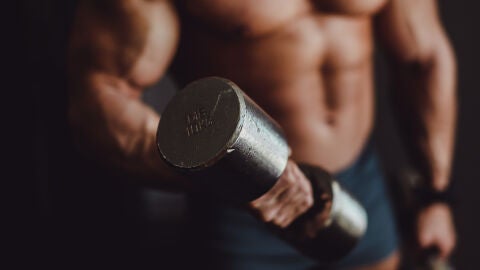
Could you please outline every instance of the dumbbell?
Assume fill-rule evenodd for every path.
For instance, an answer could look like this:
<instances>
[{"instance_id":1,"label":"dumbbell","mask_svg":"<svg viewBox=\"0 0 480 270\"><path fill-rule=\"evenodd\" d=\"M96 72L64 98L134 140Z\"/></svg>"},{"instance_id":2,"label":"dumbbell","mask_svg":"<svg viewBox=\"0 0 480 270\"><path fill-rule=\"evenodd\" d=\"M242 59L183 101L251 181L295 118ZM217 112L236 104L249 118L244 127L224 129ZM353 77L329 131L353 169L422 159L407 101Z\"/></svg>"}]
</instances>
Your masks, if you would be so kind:
<instances>
[{"instance_id":1,"label":"dumbbell","mask_svg":"<svg viewBox=\"0 0 480 270\"><path fill-rule=\"evenodd\" d=\"M158 127L157 142L160 155L165 162L191 179L194 189L199 190L206 196L215 196L234 204L244 204L258 198L274 186L286 167L289 156L289 148L284 134L279 125L235 84L227 79L216 77L208 77L191 83L177 93L167 105ZM314 196L314 206L284 229L272 227L272 231L291 244L304 254L321 261L336 261L350 252L366 231L367 217L365 210L330 174L318 167L299 163L300 168L311 182ZM324 227L318 230L315 236L306 237L304 223L312 219L324 209L325 202L322 196L326 193L331 197L331 206L328 219Z\"/></svg>"}]
</instances>

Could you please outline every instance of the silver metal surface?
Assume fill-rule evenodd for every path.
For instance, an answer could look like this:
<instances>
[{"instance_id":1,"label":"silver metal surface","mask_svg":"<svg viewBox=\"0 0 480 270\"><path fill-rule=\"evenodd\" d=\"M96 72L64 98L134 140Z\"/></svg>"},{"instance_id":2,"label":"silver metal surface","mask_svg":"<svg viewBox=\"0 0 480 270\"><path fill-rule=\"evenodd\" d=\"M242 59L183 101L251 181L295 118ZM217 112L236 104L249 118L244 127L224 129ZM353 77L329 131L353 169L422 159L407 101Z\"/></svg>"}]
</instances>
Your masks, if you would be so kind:
<instances>
[{"instance_id":1,"label":"silver metal surface","mask_svg":"<svg viewBox=\"0 0 480 270\"><path fill-rule=\"evenodd\" d=\"M281 128L231 81L216 77L209 77L191 83L177 94L167 106L162 116L158 129L157 142L162 158L169 164L175 168L189 174L193 174L199 187L217 192L221 197L225 197L231 200L246 202L259 197L273 186L285 168L288 158L289 150Z\"/></svg>"},{"instance_id":2,"label":"silver metal surface","mask_svg":"<svg viewBox=\"0 0 480 270\"><path fill-rule=\"evenodd\" d=\"M352 197L347 191L343 189L337 181L332 181L333 199L332 203L331 218L332 226L337 226L341 228L343 233L348 234L348 236L357 239L362 236L363 236L366 231L367 227L367 213L357 200Z\"/></svg>"},{"instance_id":3,"label":"silver metal surface","mask_svg":"<svg viewBox=\"0 0 480 270\"><path fill-rule=\"evenodd\" d=\"M308 255L321 261L337 261L349 254L357 244L365 233L367 228L367 213L357 200L352 197L347 191L343 189L337 181L331 181L332 191L332 206L329 219L326 227L317 232L316 237L306 241L297 246Z\"/></svg>"}]
</instances>

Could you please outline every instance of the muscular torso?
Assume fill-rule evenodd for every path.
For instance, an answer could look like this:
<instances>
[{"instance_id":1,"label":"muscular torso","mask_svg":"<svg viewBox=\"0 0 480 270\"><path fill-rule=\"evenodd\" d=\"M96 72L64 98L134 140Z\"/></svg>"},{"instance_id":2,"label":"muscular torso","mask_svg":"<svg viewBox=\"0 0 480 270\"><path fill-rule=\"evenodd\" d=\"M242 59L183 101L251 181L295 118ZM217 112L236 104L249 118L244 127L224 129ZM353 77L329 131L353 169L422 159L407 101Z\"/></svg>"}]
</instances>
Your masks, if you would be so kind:
<instances>
[{"instance_id":1,"label":"muscular torso","mask_svg":"<svg viewBox=\"0 0 480 270\"><path fill-rule=\"evenodd\" d=\"M276 120L283 127L292 149L294 160L308 162L335 171L345 168L355 159L370 134L373 119L372 16L385 4L383 0L346 0L340 1L326 0L317 2L305 0L244 0L240 1L204 0L187 1L180 6L182 22L182 37L174 71L184 82L204 76L223 76L235 82Z\"/></svg>"}]
</instances>

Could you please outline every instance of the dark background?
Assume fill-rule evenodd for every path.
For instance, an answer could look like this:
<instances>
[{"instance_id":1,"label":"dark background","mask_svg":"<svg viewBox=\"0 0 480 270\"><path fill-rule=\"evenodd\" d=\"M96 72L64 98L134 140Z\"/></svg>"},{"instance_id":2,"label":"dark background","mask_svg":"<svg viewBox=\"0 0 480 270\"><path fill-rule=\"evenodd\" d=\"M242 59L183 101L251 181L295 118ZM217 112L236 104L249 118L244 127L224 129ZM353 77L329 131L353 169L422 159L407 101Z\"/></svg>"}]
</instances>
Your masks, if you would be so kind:
<instances>
[{"instance_id":1,"label":"dark background","mask_svg":"<svg viewBox=\"0 0 480 270\"><path fill-rule=\"evenodd\" d=\"M14 55L11 69L17 72L14 87L22 97L23 102L10 104L26 108L13 125L20 126L18 133L27 134L26 142L10 157L23 160L12 181L20 184L20 192L11 203L17 221L15 228L18 234L12 247L22 253L37 257L38 261L56 261L63 266L69 265L82 254L94 254L100 256L132 252L131 246L147 247L161 258L168 257L177 258L182 249L183 215L184 203L182 195L163 193L131 186L129 179L104 171L93 163L80 157L72 146L65 113L67 106L65 64L65 49L70 24L73 17L74 5L70 1L46 0L40 1L26 0L18 2L16 8L19 12L14 24L19 27L15 34L7 37L17 42L10 44L18 53ZM480 210L480 157L480 78L477 66L480 62L479 11L476 1L444 1L439 1L443 21L455 49L458 63L459 116L457 144L453 174L457 201L455 213L459 239L453 260L458 269L479 269L476 255L480 238ZM377 64L378 115L375 135L387 170L393 170L403 163L401 146L388 106L389 91L392 87L382 53L377 53ZM146 93L145 99L160 110L175 87L167 77L156 87ZM26 152L32 153L33 158L25 162L24 157ZM159 86L170 91L158 92ZM18 123L29 123L28 128ZM156 204L160 207L144 207Z\"/></svg>"}]
</instances>

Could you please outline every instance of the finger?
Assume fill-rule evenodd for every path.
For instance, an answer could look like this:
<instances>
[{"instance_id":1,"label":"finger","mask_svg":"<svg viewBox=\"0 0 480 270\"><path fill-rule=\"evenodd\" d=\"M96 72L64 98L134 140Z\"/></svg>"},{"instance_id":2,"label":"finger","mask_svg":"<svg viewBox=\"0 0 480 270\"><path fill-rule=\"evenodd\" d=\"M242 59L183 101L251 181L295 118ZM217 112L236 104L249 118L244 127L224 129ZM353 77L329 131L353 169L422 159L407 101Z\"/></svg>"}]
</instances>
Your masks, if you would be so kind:
<instances>
[{"instance_id":1,"label":"finger","mask_svg":"<svg viewBox=\"0 0 480 270\"><path fill-rule=\"evenodd\" d=\"M276 204L278 205L270 206L262 206L255 208L250 208L254 215L258 217L261 221L266 222L272 222L276 216L282 206L281 204Z\"/></svg>"},{"instance_id":2,"label":"finger","mask_svg":"<svg viewBox=\"0 0 480 270\"><path fill-rule=\"evenodd\" d=\"M290 191L286 200L282 204L283 206L278 213L274 221L274 222L280 226L285 227L289 225L292 222L299 216L307 211L313 204L313 199L311 199L311 194L308 193L300 187L296 187L295 189Z\"/></svg>"},{"instance_id":3,"label":"finger","mask_svg":"<svg viewBox=\"0 0 480 270\"><path fill-rule=\"evenodd\" d=\"M454 246L454 241L450 239L446 238L442 239L438 239L440 240L436 241L438 247L440 251L440 255L439 253L440 258L444 259L448 259L448 258L453 250Z\"/></svg>"},{"instance_id":4,"label":"finger","mask_svg":"<svg viewBox=\"0 0 480 270\"><path fill-rule=\"evenodd\" d=\"M300 169L298 166L295 166L293 173L298 180L300 188L306 193L310 195L311 194L310 198L312 201L312 205L313 203L313 190L312 185L309 180Z\"/></svg>"},{"instance_id":5,"label":"finger","mask_svg":"<svg viewBox=\"0 0 480 270\"><path fill-rule=\"evenodd\" d=\"M309 208L313 206L314 202L313 198L311 185L301 171L296 167L292 172L298 180L294 190L291 190L290 196L288 197L289 201L285 202L288 207L284 208L280 211L276 221L279 225L285 227L289 225L299 216L306 212Z\"/></svg>"},{"instance_id":6,"label":"finger","mask_svg":"<svg viewBox=\"0 0 480 270\"><path fill-rule=\"evenodd\" d=\"M290 205L292 200L289 198L293 196L293 188L291 189L286 189L276 197L265 200L258 204L254 206L254 210L259 214L261 220L265 222L278 221L279 217L279 213L282 213L283 209L284 209Z\"/></svg>"},{"instance_id":7,"label":"finger","mask_svg":"<svg viewBox=\"0 0 480 270\"><path fill-rule=\"evenodd\" d=\"M285 228L289 226L298 216L297 212L300 212L294 209L299 207L297 206L290 206L286 209L281 210L283 211L279 211L279 213L274 220L274 224L282 228Z\"/></svg>"},{"instance_id":8,"label":"finger","mask_svg":"<svg viewBox=\"0 0 480 270\"><path fill-rule=\"evenodd\" d=\"M278 212L280 213L275 221L277 225L283 228L288 227L291 223L308 209L307 204L303 202L303 205L299 204L294 205L287 208L282 211Z\"/></svg>"},{"instance_id":9,"label":"finger","mask_svg":"<svg viewBox=\"0 0 480 270\"><path fill-rule=\"evenodd\" d=\"M298 166L299 165L294 164L294 166L292 166L292 174L298 179L299 179L303 186L307 188L307 189L311 189L311 185L308 179L300 169Z\"/></svg>"},{"instance_id":10,"label":"finger","mask_svg":"<svg viewBox=\"0 0 480 270\"><path fill-rule=\"evenodd\" d=\"M286 188L276 196L264 201L263 203L263 207L270 208L278 208L279 205L282 205L286 203L292 195L292 192L295 187L290 187L292 188Z\"/></svg>"},{"instance_id":11,"label":"finger","mask_svg":"<svg viewBox=\"0 0 480 270\"><path fill-rule=\"evenodd\" d=\"M292 192L296 192L299 187L304 191L310 191L311 187L302 183L302 179L304 183L308 181L299 177L295 173L296 164L290 161L286 170L273 188L261 197L250 204L256 208L275 207L279 204L283 204L285 200L289 200Z\"/></svg>"},{"instance_id":12,"label":"finger","mask_svg":"<svg viewBox=\"0 0 480 270\"><path fill-rule=\"evenodd\" d=\"M293 211L293 213L292 214L287 216L287 217L283 222L283 224L285 227L289 225L300 216L306 212L308 211L308 209L312 206L307 201L303 201L297 206L292 209Z\"/></svg>"},{"instance_id":13,"label":"finger","mask_svg":"<svg viewBox=\"0 0 480 270\"><path fill-rule=\"evenodd\" d=\"M426 248L432 245L433 243L433 236L430 232L426 231L421 231L423 232L419 232L418 239L419 246L423 248Z\"/></svg>"},{"instance_id":14,"label":"finger","mask_svg":"<svg viewBox=\"0 0 480 270\"><path fill-rule=\"evenodd\" d=\"M282 200L286 191L286 189L282 189L284 190L279 190L274 192L274 194L265 194L261 197L249 203L250 206L257 209L262 209L267 210L265 209L273 208L278 204L280 200Z\"/></svg>"},{"instance_id":15,"label":"finger","mask_svg":"<svg viewBox=\"0 0 480 270\"><path fill-rule=\"evenodd\" d=\"M265 204L275 204L275 202L280 195L292 185L295 183L292 183L294 179L293 178L291 165L287 165L287 167L282 175L277 181L274 186L259 198L249 203L254 207L258 207Z\"/></svg>"},{"instance_id":16,"label":"finger","mask_svg":"<svg viewBox=\"0 0 480 270\"><path fill-rule=\"evenodd\" d=\"M255 209L255 210L258 214L261 220L265 222L274 222L281 210L284 206L285 203L281 201L276 201L275 203L269 202L267 202L263 204L256 208ZM282 195L283 198L287 195ZM286 190L285 193L287 192Z\"/></svg>"},{"instance_id":17,"label":"finger","mask_svg":"<svg viewBox=\"0 0 480 270\"><path fill-rule=\"evenodd\" d=\"M276 201L278 196L286 190L287 188L284 184L278 185L278 181L277 184L264 194L260 197L250 203L251 206L255 207L259 207L263 205L275 204Z\"/></svg>"},{"instance_id":18,"label":"finger","mask_svg":"<svg viewBox=\"0 0 480 270\"><path fill-rule=\"evenodd\" d=\"M260 212L260 216L262 221L265 222L270 222L274 221L274 220L276 216L279 211L279 208L271 208L273 209L264 210Z\"/></svg>"},{"instance_id":19,"label":"finger","mask_svg":"<svg viewBox=\"0 0 480 270\"><path fill-rule=\"evenodd\" d=\"M438 241L435 243L435 247L436 245L438 249L438 257L442 259L446 259L448 255L447 247L444 242Z\"/></svg>"},{"instance_id":20,"label":"finger","mask_svg":"<svg viewBox=\"0 0 480 270\"><path fill-rule=\"evenodd\" d=\"M298 197L295 197L300 201L306 201L306 202L308 206L312 206L314 202L312 191L312 187L309 181L306 177L296 165L295 166L292 171L292 173L297 180L297 181L296 185L298 190L297 191Z\"/></svg>"},{"instance_id":21,"label":"finger","mask_svg":"<svg viewBox=\"0 0 480 270\"><path fill-rule=\"evenodd\" d=\"M289 193L289 197L285 198L280 207L273 220L273 223L283 228L287 226L286 222L290 219L288 218L293 215L294 210L293 209L298 206L296 205L294 200L291 197L294 195L290 194Z\"/></svg>"}]
</instances>

